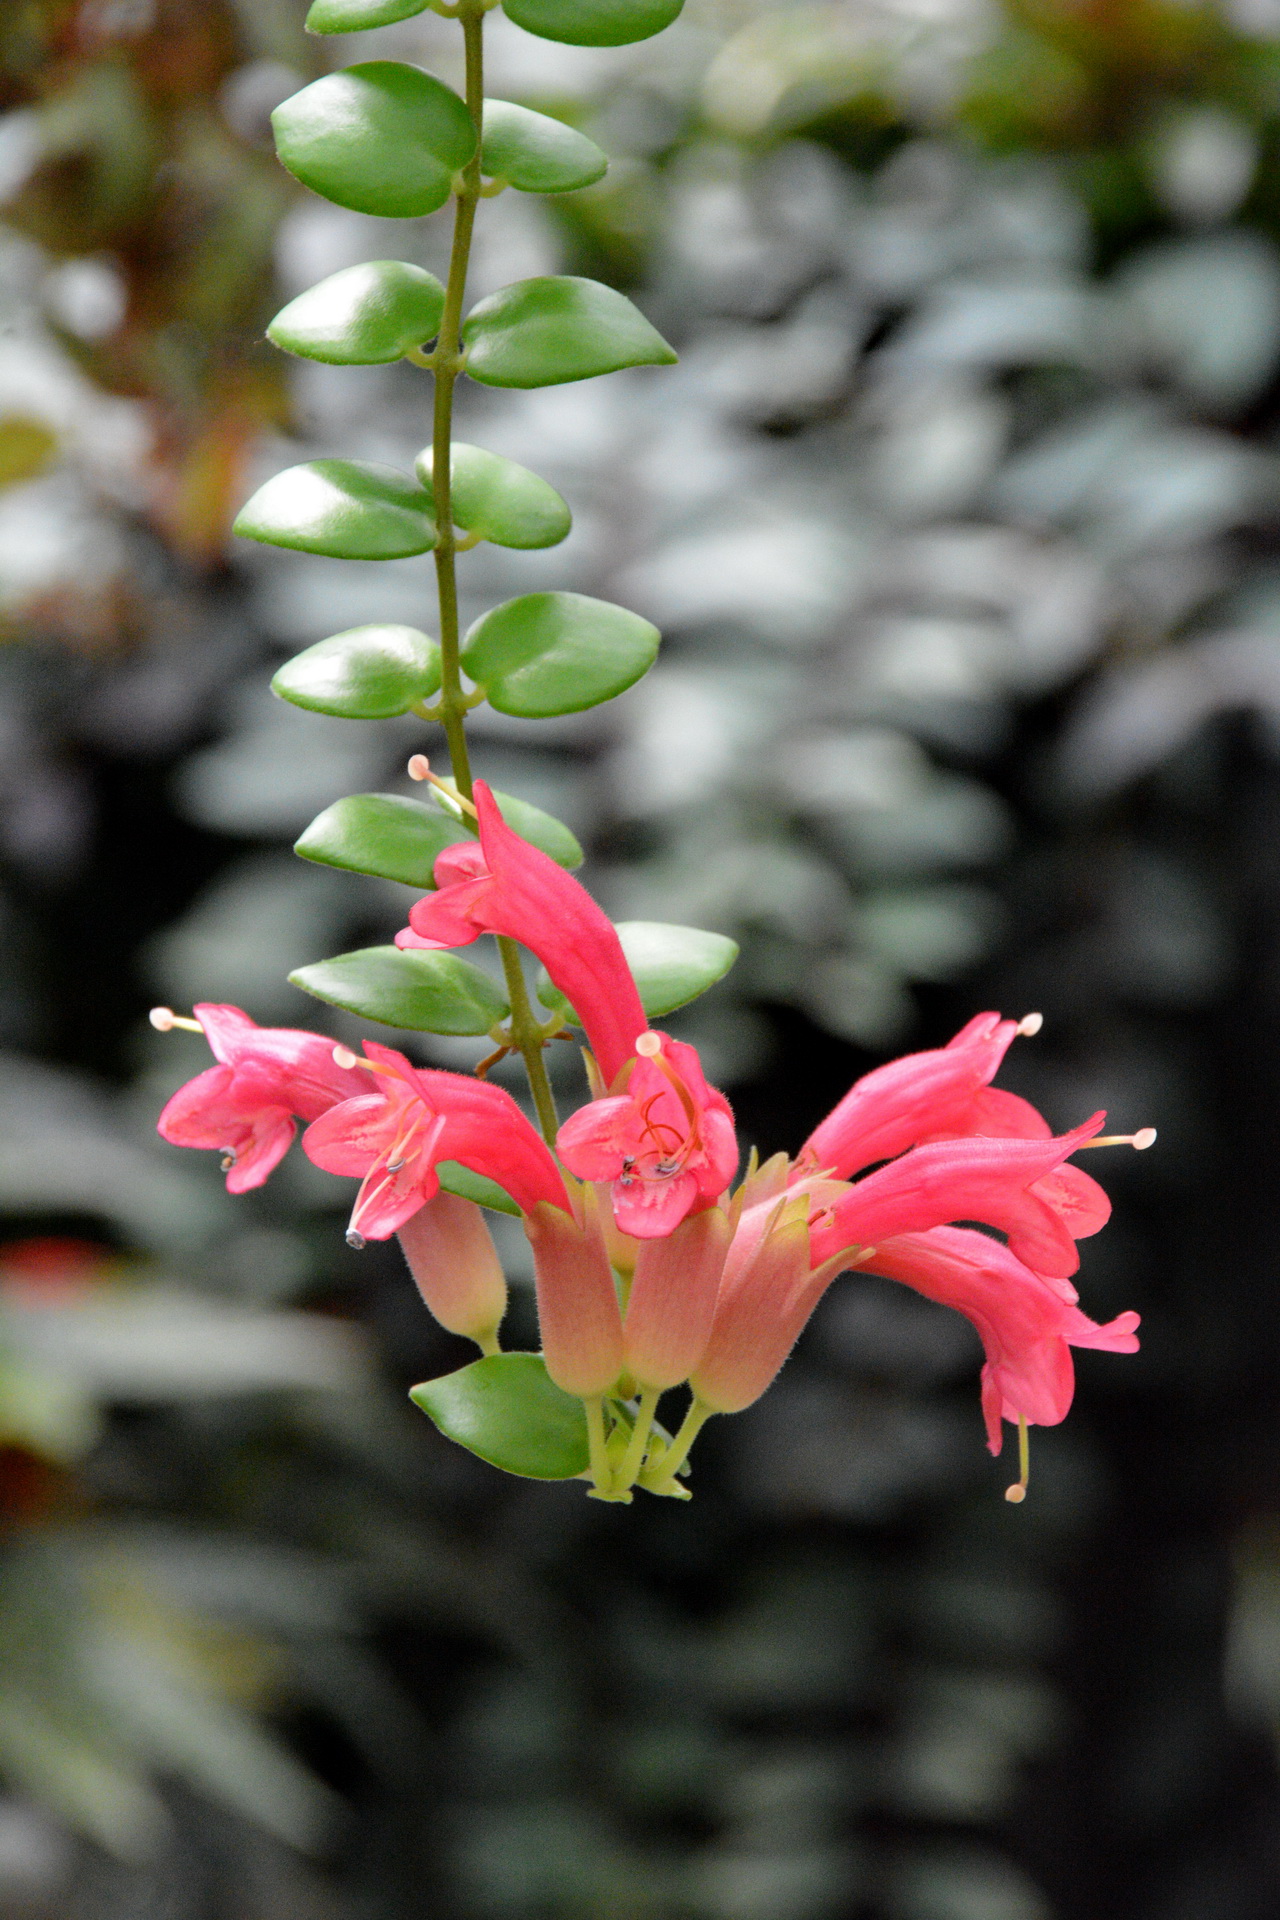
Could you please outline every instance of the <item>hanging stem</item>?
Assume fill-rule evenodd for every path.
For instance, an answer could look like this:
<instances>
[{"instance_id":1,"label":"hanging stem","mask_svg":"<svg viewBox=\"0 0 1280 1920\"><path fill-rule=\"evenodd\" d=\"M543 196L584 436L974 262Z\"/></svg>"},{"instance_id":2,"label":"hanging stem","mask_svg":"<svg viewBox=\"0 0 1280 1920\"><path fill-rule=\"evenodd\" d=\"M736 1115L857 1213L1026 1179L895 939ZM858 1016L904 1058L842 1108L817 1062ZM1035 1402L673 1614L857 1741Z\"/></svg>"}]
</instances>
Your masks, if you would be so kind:
<instances>
[{"instance_id":1,"label":"hanging stem","mask_svg":"<svg viewBox=\"0 0 1280 1920\"><path fill-rule=\"evenodd\" d=\"M657 1492L675 1488L675 1475L684 1463L701 1428L715 1410L694 1398L691 1402L683 1422L672 1443L671 1447L661 1460L658 1473L651 1490Z\"/></svg>"},{"instance_id":2,"label":"hanging stem","mask_svg":"<svg viewBox=\"0 0 1280 1920\"><path fill-rule=\"evenodd\" d=\"M465 4L458 9L465 40L466 72L466 103L477 131L477 151L462 173L455 206L455 219L444 307L433 361L435 380L433 425L432 486L438 540L434 552L438 594L442 677L439 709L449 746L454 777L462 794L471 799L472 778L464 725L466 698L461 688L460 645L455 557L456 538L452 522L451 456L454 385L461 370L460 338L462 311L476 211L481 189L479 140L483 113L483 9L476 4Z\"/></svg>"},{"instance_id":3,"label":"hanging stem","mask_svg":"<svg viewBox=\"0 0 1280 1920\"><path fill-rule=\"evenodd\" d=\"M634 1485L642 1466L660 1393L659 1389L645 1389L640 1396L634 1426L614 1485L618 1491L628 1490Z\"/></svg>"},{"instance_id":4,"label":"hanging stem","mask_svg":"<svg viewBox=\"0 0 1280 1920\"><path fill-rule=\"evenodd\" d=\"M462 795L471 800L473 784L464 720L473 699L462 690L456 563L459 542L452 522L451 459L454 387L463 365L460 349L462 312L477 205L483 191L479 147L483 110L483 3L461 0L457 13L464 32L466 65L465 98L477 135L477 151L460 176L445 301L437 343L432 359L435 381L432 450L432 487L437 534L435 551L441 657L441 689L436 709L447 739L454 778ZM498 944L511 1010L511 1036L523 1057L541 1129L549 1144L554 1143L559 1122L543 1056L543 1031L532 1009L516 943L500 936Z\"/></svg>"}]
</instances>

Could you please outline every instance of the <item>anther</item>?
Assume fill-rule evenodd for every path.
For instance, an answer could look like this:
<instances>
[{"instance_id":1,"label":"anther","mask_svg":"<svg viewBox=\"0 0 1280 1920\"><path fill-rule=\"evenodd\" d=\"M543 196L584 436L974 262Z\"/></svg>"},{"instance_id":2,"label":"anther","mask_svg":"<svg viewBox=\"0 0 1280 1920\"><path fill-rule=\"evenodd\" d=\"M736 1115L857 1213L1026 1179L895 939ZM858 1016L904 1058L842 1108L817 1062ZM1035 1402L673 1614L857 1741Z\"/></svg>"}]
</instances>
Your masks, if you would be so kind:
<instances>
[{"instance_id":1,"label":"anther","mask_svg":"<svg viewBox=\"0 0 1280 1920\"><path fill-rule=\"evenodd\" d=\"M237 1162L237 1153L233 1147L227 1146L221 1149L222 1156L221 1163L221 1169L225 1174L233 1170Z\"/></svg>"},{"instance_id":2,"label":"anther","mask_svg":"<svg viewBox=\"0 0 1280 1920\"><path fill-rule=\"evenodd\" d=\"M364 1250L366 1243L365 1238L352 1227L346 1232L345 1239L348 1246L356 1251Z\"/></svg>"},{"instance_id":3,"label":"anther","mask_svg":"<svg viewBox=\"0 0 1280 1920\"><path fill-rule=\"evenodd\" d=\"M432 779L429 758L425 754L416 753L410 757L407 766L407 771L410 778L416 782L424 782Z\"/></svg>"},{"instance_id":4,"label":"anther","mask_svg":"<svg viewBox=\"0 0 1280 1920\"><path fill-rule=\"evenodd\" d=\"M150 1024L159 1032L167 1032L177 1029L201 1033L205 1030L198 1021L177 1015L173 1010L167 1007L155 1007L150 1010L149 1017Z\"/></svg>"},{"instance_id":5,"label":"anther","mask_svg":"<svg viewBox=\"0 0 1280 1920\"><path fill-rule=\"evenodd\" d=\"M1041 1031L1044 1023L1044 1015L1039 1012L1032 1012L1022 1018L1018 1023L1016 1029L1017 1034L1023 1037L1033 1037Z\"/></svg>"},{"instance_id":6,"label":"anther","mask_svg":"<svg viewBox=\"0 0 1280 1920\"><path fill-rule=\"evenodd\" d=\"M662 1040L659 1034L651 1030L640 1033L635 1042L635 1049L637 1054L651 1059L656 1058L662 1053Z\"/></svg>"},{"instance_id":7,"label":"anther","mask_svg":"<svg viewBox=\"0 0 1280 1920\"><path fill-rule=\"evenodd\" d=\"M343 1045L339 1044L334 1046L332 1053L333 1061L340 1067L346 1069L355 1068L359 1063L355 1052Z\"/></svg>"}]
</instances>

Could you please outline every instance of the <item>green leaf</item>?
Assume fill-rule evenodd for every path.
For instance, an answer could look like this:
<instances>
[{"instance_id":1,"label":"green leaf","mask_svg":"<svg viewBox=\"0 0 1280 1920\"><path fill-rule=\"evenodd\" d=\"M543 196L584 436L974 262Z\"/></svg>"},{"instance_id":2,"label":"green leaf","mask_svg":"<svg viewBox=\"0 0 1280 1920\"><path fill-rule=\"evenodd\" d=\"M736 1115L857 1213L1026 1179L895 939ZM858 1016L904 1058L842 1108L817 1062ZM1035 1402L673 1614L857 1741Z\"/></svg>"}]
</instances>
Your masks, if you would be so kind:
<instances>
[{"instance_id":1,"label":"green leaf","mask_svg":"<svg viewBox=\"0 0 1280 1920\"><path fill-rule=\"evenodd\" d=\"M521 1210L515 1201L495 1182L454 1161L437 1162L436 1170L441 1186L447 1191L491 1209L519 1217Z\"/></svg>"},{"instance_id":2,"label":"green leaf","mask_svg":"<svg viewBox=\"0 0 1280 1920\"><path fill-rule=\"evenodd\" d=\"M495 709L519 717L540 718L580 711L617 696L637 681L654 662L661 637L657 627L627 609L574 592L542 592L518 597L487 612L467 631L462 652L462 664Z\"/></svg>"},{"instance_id":3,"label":"green leaf","mask_svg":"<svg viewBox=\"0 0 1280 1920\"><path fill-rule=\"evenodd\" d=\"M476 147L475 127L461 98L432 75L413 65L375 60L323 76L279 105L271 115L279 159L302 183L330 201L353 210L386 217L414 217L435 211L450 197L454 174L472 158Z\"/></svg>"},{"instance_id":4,"label":"green leaf","mask_svg":"<svg viewBox=\"0 0 1280 1920\"><path fill-rule=\"evenodd\" d=\"M663 1017L699 996L724 976L739 955L738 943L721 934L672 924L639 921L618 923L616 930L637 985L644 1010L650 1019ZM544 1006L573 1014L569 1004L544 971L539 976L536 991Z\"/></svg>"},{"instance_id":5,"label":"green leaf","mask_svg":"<svg viewBox=\"0 0 1280 1920\"><path fill-rule=\"evenodd\" d=\"M507 101L488 100L484 101L481 164L483 173L523 191L537 193L562 193L584 187L602 178L608 167L607 155L583 134L557 120Z\"/></svg>"},{"instance_id":6,"label":"green leaf","mask_svg":"<svg viewBox=\"0 0 1280 1920\"><path fill-rule=\"evenodd\" d=\"M314 0L304 22L306 31L318 34L334 34L370 30L411 17L425 10L430 0Z\"/></svg>"},{"instance_id":7,"label":"green leaf","mask_svg":"<svg viewBox=\"0 0 1280 1920\"><path fill-rule=\"evenodd\" d=\"M675 363L677 355L628 298L593 280L570 276L549 276L517 281L476 304L462 328L467 374L481 383L499 387L532 388L584 379L638 365Z\"/></svg>"},{"instance_id":8,"label":"green leaf","mask_svg":"<svg viewBox=\"0 0 1280 1920\"><path fill-rule=\"evenodd\" d=\"M371 560L398 558L427 552L436 542L431 499L411 477L383 464L323 458L284 470L265 483L242 507L233 525L234 533L265 543L341 558Z\"/></svg>"},{"instance_id":9,"label":"green leaf","mask_svg":"<svg viewBox=\"0 0 1280 1920\"><path fill-rule=\"evenodd\" d=\"M588 1470L589 1450L585 1411L582 1401L565 1393L549 1377L541 1354L507 1353L484 1357L453 1373L414 1387L409 1396L445 1436L506 1472L537 1479L558 1480L573 1478Z\"/></svg>"},{"instance_id":10,"label":"green leaf","mask_svg":"<svg viewBox=\"0 0 1280 1920\"><path fill-rule=\"evenodd\" d=\"M560 494L539 476L519 464L484 449L455 441L451 448L451 505L453 521L458 528L505 547L527 549L550 547L562 541L570 530L573 516ZM415 464L423 485L429 488L432 480L432 449L426 448Z\"/></svg>"},{"instance_id":11,"label":"green leaf","mask_svg":"<svg viewBox=\"0 0 1280 1920\"><path fill-rule=\"evenodd\" d=\"M320 641L285 663L270 682L276 696L302 708L341 717L376 719L401 715L436 692L442 682L439 644L414 628L384 623L352 629Z\"/></svg>"},{"instance_id":12,"label":"green leaf","mask_svg":"<svg viewBox=\"0 0 1280 1920\"><path fill-rule=\"evenodd\" d=\"M401 950L393 946L380 946L338 956L296 970L288 976L291 983L317 998L368 1019L393 1027L454 1035L483 1035L509 1011L508 1003L494 983L479 968L447 951Z\"/></svg>"},{"instance_id":13,"label":"green leaf","mask_svg":"<svg viewBox=\"0 0 1280 1920\"><path fill-rule=\"evenodd\" d=\"M393 363L438 333L446 290L436 277L414 264L381 259L352 266L326 278L287 304L268 325L267 336L277 346L290 353L331 364L366 365Z\"/></svg>"},{"instance_id":14,"label":"green leaf","mask_svg":"<svg viewBox=\"0 0 1280 1920\"><path fill-rule=\"evenodd\" d=\"M301 858L347 870L394 880L426 890L434 887L433 870L435 859L445 846L472 839L466 828L436 808L408 798L384 794L363 794L343 797L322 812L297 840L294 850Z\"/></svg>"},{"instance_id":15,"label":"green leaf","mask_svg":"<svg viewBox=\"0 0 1280 1920\"><path fill-rule=\"evenodd\" d=\"M528 32L551 40L586 46L615 46L643 40L663 30L679 15L684 0L503 0L504 10L510 19Z\"/></svg>"},{"instance_id":16,"label":"green leaf","mask_svg":"<svg viewBox=\"0 0 1280 1920\"><path fill-rule=\"evenodd\" d=\"M574 835L562 822L530 803L495 789L493 795L503 819L512 830L547 854L561 866L571 870L581 865L584 858L583 849ZM445 780L442 785L457 792L453 782ZM460 808L457 817L462 818Z\"/></svg>"}]
</instances>

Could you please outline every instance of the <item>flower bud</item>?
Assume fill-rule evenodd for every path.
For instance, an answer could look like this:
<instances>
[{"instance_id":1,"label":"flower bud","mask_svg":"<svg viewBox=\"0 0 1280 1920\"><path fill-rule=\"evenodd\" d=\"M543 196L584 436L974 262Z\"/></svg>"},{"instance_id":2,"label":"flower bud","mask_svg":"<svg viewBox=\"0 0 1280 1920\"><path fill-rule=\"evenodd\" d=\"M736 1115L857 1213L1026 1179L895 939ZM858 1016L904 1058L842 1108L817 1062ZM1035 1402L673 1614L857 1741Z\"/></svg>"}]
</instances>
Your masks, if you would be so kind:
<instances>
[{"instance_id":1,"label":"flower bud","mask_svg":"<svg viewBox=\"0 0 1280 1920\"><path fill-rule=\"evenodd\" d=\"M418 1288L431 1314L448 1330L473 1340L487 1350L494 1346L496 1333L507 1304L507 1285L491 1235L479 1206L442 1189L398 1228L398 1237Z\"/></svg>"},{"instance_id":2,"label":"flower bud","mask_svg":"<svg viewBox=\"0 0 1280 1920\"><path fill-rule=\"evenodd\" d=\"M613 1385L623 1368L622 1322L613 1277L598 1220L595 1194L588 1186L574 1197L580 1211L573 1217L551 1202L539 1202L525 1217L525 1230L533 1249L541 1336L548 1374L566 1393L592 1398Z\"/></svg>"},{"instance_id":3,"label":"flower bud","mask_svg":"<svg viewBox=\"0 0 1280 1920\"><path fill-rule=\"evenodd\" d=\"M681 1383L702 1358L710 1336L719 1285L730 1240L730 1224L724 1211L714 1206L688 1216L666 1237L640 1241L624 1326L624 1346L627 1369L642 1387L664 1389Z\"/></svg>"}]
</instances>

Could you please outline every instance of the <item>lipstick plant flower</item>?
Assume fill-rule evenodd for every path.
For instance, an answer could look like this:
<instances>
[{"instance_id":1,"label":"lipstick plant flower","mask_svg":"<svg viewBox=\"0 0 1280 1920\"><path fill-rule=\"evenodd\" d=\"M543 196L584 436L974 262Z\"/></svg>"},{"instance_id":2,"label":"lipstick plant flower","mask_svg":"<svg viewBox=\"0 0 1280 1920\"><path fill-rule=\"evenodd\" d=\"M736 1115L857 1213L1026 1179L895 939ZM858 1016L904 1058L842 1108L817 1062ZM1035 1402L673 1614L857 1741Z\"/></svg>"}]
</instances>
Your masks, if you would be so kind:
<instances>
[{"instance_id":1,"label":"lipstick plant flower","mask_svg":"<svg viewBox=\"0 0 1280 1920\"><path fill-rule=\"evenodd\" d=\"M361 794L335 799L297 841L301 858L414 886L419 895L394 942L298 967L290 981L348 1017L395 1031L474 1036L484 1054L470 1074L431 1069L371 1037L357 1051L320 1033L259 1027L239 1008L201 1003L190 1020L157 1008L154 1024L203 1032L216 1062L173 1095L158 1121L167 1141L217 1151L234 1194L262 1184L305 1122L303 1150L318 1167L357 1182L345 1235L353 1251L396 1235L426 1309L481 1356L412 1393L441 1431L501 1469L538 1479L583 1478L596 1498L626 1504L635 1490L688 1499L689 1449L707 1418L739 1412L766 1391L828 1286L874 1272L965 1314L983 1340L982 1407L991 1451L1017 1425L1021 1473L1009 1496L1026 1492L1028 1427L1062 1420L1073 1396L1073 1346L1132 1351L1136 1314L1095 1325L1076 1300L1077 1243L1106 1223L1109 1201L1074 1157L1102 1144L1150 1145L1154 1132L1102 1137L1100 1114L1057 1136L1030 1103L992 1085L1008 1047L1040 1024L980 1013L946 1046L907 1056L862 1076L791 1158L745 1156L728 1099L708 1081L696 1050L659 1024L723 975L737 950L723 934L658 923L613 923L573 874L583 852L562 822L474 776L466 716L480 704L527 722L583 711L623 693L652 666L661 635L633 611L571 591L523 592L459 626L458 556L483 540L517 550L555 547L571 529L570 506L539 474L452 435L456 382L529 389L672 363L675 352L629 299L591 279L553 274L514 281L466 307L470 252L482 201L502 192L567 195L602 178L608 157L576 128L484 93L484 19L492 0L313 0L306 25L320 35L368 32L433 6L461 29L466 78L460 93L417 65L375 58L330 71L281 103L272 116L279 159L302 185L335 204L388 221L419 219L453 202L453 237L447 283L405 259L351 265L292 299L267 328L280 351L350 368L404 362L432 382L414 470L330 456L276 473L241 508L235 531L249 539L350 561L422 560L435 574L434 631L377 621L327 637L284 664L271 684L280 699L355 723L411 714L444 738L447 776L416 752L407 769L429 795ZM554 43L618 47L662 31L682 0L500 0L517 26ZM485 1214L514 1214L532 1249L541 1341L537 1353L503 1349L506 1279ZM559 1113L544 1053L576 1028L585 1041L580 1100ZM523 1062L527 1102L486 1078L501 1059ZM677 1432L658 1422L660 1400L684 1395ZM461 952L491 937L496 967L477 966Z\"/></svg>"}]
</instances>

